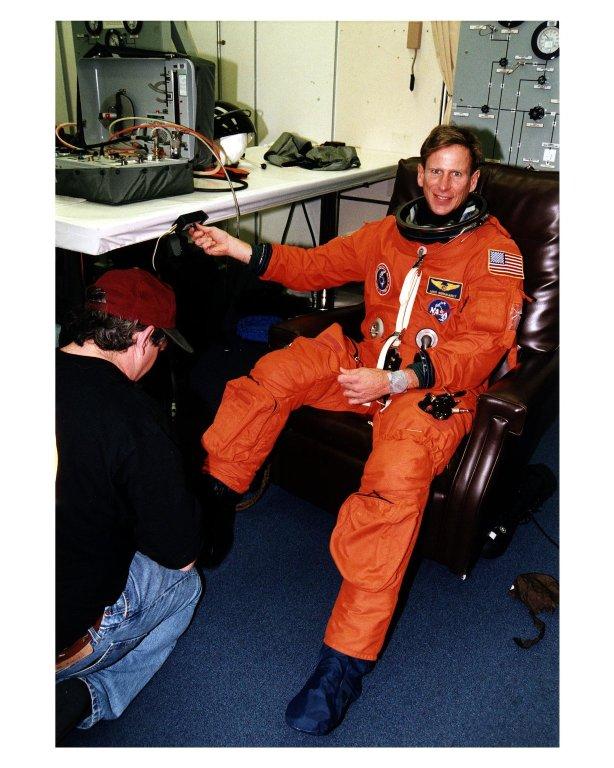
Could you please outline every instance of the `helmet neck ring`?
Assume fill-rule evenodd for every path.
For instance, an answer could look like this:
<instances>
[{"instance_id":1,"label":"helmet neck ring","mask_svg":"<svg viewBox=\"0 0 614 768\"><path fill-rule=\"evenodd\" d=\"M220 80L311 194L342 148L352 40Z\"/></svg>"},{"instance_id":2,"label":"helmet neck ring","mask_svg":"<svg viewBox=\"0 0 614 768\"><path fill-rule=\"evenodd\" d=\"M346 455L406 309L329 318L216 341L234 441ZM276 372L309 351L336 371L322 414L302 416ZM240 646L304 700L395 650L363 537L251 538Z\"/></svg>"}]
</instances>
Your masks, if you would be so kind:
<instances>
[{"instance_id":1,"label":"helmet neck ring","mask_svg":"<svg viewBox=\"0 0 614 768\"><path fill-rule=\"evenodd\" d=\"M481 225L488 218L487 202L484 197L474 192L468 196L464 203L446 217L438 216L431 211L425 197L421 196L399 206L395 214L396 223L400 234L408 240L428 243L433 242L447 242L461 234L469 231Z\"/></svg>"}]
</instances>

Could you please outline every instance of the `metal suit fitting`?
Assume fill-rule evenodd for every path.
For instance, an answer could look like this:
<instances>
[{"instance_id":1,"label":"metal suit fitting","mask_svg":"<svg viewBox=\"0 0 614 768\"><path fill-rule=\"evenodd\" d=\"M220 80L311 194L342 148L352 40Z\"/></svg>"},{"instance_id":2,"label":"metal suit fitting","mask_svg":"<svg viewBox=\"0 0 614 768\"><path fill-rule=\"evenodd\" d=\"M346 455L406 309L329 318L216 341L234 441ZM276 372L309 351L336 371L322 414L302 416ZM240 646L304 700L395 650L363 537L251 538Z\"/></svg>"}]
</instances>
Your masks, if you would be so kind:
<instances>
[{"instance_id":1,"label":"metal suit fitting","mask_svg":"<svg viewBox=\"0 0 614 768\"><path fill-rule=\"evenodd\" d=\"M383 336L384 330L384 324L381 318L377 317L372 323L370 327L370 334L371 338L378 338Z\"/></svg>"},{"instance_id":2,"label":"metal suit fitting","mask_svg":"<svg viewBox=\"0 0 614 768\"><path fill-rule=\"evenodd\" d=\"M416 335L415 341L418 348L424 348L435 347L438 342L438 336L435 330L428 328L423 328Z\"/></svg>"}]
</instances>

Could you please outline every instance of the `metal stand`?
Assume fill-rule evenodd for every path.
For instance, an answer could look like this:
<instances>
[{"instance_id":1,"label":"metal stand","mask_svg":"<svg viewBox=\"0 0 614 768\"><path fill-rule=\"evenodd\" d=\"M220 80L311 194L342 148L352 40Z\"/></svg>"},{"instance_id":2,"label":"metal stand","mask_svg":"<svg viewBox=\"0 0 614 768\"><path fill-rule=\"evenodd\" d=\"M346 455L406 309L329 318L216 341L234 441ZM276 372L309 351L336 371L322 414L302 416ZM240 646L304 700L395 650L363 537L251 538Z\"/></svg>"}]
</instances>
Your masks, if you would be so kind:
<instances>
[{"instance_id":1,"label":"metal stand","mask_svg":"<svg viewBox=\"0 0 614 768\"><path fill-rule=\"evenodd\" d=\"M320 246L326 243L338 235L339 213L339 192L334 192L321 196L321 203L319 241ZM335 303L335 291L333 287L312 292L312 305L315 310L321 311L333 308Z\"/></svg>"}]
</instances>

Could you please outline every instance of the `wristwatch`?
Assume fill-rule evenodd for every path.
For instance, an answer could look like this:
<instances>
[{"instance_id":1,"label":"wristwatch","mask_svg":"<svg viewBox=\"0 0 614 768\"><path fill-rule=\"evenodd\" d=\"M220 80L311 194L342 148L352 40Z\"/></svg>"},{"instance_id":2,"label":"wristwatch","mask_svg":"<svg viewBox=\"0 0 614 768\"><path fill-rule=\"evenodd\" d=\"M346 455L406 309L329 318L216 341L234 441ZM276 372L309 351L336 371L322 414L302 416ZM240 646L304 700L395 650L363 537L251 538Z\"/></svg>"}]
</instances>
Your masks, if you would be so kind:
<instances>
[{"instance_id":1,"label":"wristwatch","mask_svg":"<svg viewBox=\"0 0 614 768\"><path fill-rule=\"evenodd\" d=\"M394 371L387 371L390 384L390 394L400 394L404 392L408 389L408 380L406 375L403 370L398 370Z\"/></svg>"}]
</instances>

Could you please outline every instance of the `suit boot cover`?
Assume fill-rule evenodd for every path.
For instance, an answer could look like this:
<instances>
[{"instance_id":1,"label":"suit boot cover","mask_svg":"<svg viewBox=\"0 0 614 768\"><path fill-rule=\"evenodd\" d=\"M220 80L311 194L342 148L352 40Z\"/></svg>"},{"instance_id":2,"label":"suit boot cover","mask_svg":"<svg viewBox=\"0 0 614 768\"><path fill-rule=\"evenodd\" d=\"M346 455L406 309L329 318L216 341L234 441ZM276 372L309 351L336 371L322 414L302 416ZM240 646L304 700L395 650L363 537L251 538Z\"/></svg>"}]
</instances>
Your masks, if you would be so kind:
<instances>
[{"instance_id":1,"label":"suit boot cover","mask_svg":"<svg viewBox=\"0 0 614 768\"><path fill-rule=\"evenodd\" d=\"M375 662L349 656L323 644L320 652L317 666L302 689L288 705L285 716L287 724L296 730L315 735L324 735L329 733L341 723L351 703L358 699L362 691L362 677L373 669Z\"/></svg>"},{"instance_id":2,"label":"suit boot cover","mask_svg":"<svg viewBox=\"0 0 614 768\"><path fill-rule=\"evenodd\" d=\"M214 568L220 565L229 553L234 541L234 530L236 507L242 495L228 488L225 484L208 474L202 474L200 499L203 509L204 545L199 561L200 565L207 568Z\"/></svg>"}]
</instances>

